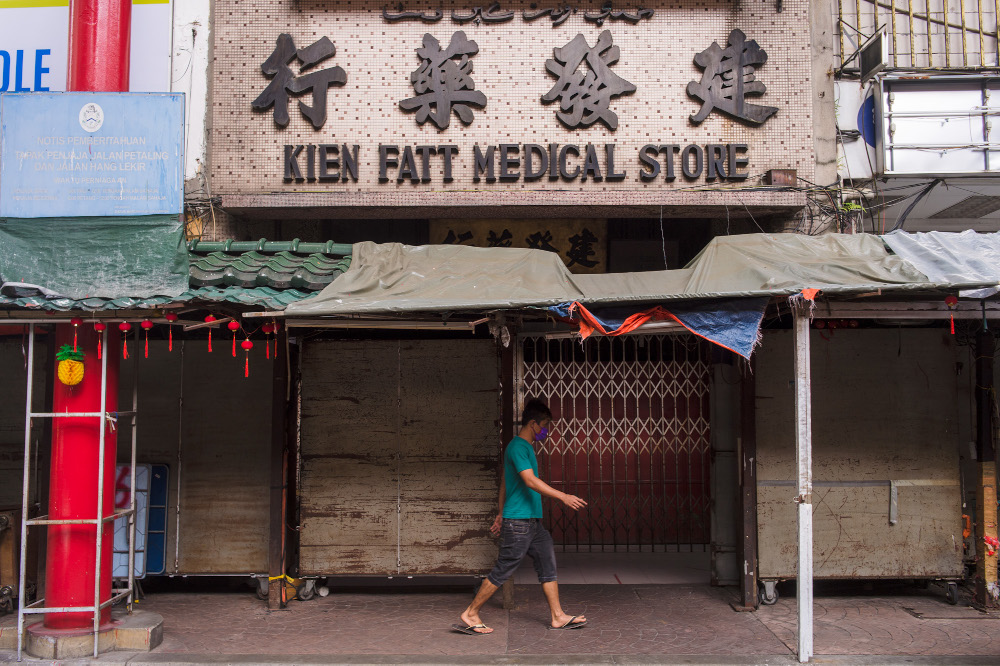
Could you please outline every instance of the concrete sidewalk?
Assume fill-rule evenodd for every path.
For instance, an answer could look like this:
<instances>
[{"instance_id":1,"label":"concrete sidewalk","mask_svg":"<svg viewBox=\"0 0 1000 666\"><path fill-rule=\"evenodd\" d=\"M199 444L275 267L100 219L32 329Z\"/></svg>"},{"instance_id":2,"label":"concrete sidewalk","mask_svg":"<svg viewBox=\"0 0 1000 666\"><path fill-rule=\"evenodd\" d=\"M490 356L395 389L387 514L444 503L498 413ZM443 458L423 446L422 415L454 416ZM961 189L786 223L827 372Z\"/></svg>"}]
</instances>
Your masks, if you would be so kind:
<instances>
[{"instance_id":1,"label":"concrete sidewalk","mask_svg":"<svg viewBox=\"0 0 1000 666\"><path fill-rule=\"evenodd\" d=\"M164 616L164 642L151 653L107 653L98 662L127 664L224 663L350 663L559 664L582 663L795 664L796 601L791 596L751 614L731 610L732 590L701 585L562 585L563 608L571 614L586 613L590 625L574 631L550 631L546 624L547 608L538 585L518 585L516 609L504 612L497 597L481 613L494 634L470 636L449 631L471 596L471 589L425 589L334 592L307 602L293 601L286 610L270 612L248 591L151 593L138 607ZM817 596L815 603L815 663L862 664L1000 664L1000 616L984 614L964 605L948 606L942 591L908 590L873 596ZM14 660L14 653L0 651L0 662Z\"/></svg>"}]
</instances>

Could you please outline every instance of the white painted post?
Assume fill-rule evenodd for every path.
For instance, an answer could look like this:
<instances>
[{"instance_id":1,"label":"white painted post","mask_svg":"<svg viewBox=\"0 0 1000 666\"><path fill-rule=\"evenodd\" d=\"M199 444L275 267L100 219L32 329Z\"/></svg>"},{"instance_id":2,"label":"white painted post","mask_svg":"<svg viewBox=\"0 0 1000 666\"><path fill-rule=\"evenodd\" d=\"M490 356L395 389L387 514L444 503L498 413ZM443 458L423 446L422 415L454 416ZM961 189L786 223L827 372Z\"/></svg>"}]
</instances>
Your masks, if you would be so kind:
<instances>
[{"instance_id":1,"label":"white painted post","mask_svg":"<svg viewBox=\"0 0 1000 666\"><path fill-rule=\"evenodd\" d=\"M812 522L811 398L810 347L810 302L803 299L796 299L793 303L795 358L796 441L798 474L797 478L798 534L797 606L798 616L798 656L800 664L808 662L813 654L813 545Z\"/></svg>"}]
</instances>

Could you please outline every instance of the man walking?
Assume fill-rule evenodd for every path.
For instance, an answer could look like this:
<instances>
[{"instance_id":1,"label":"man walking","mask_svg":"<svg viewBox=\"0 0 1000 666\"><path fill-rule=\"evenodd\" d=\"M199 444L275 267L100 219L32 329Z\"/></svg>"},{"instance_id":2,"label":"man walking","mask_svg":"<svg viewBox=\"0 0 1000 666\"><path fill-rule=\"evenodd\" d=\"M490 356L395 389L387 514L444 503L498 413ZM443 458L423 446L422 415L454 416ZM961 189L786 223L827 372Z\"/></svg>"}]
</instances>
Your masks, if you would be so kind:
<instances>
[{"instance_id":1,"label":"man walking","mask_svg":"<svg viewBox=\"0 0 1000 666\"><path fill-rule=\"evenodd\" d=\"M500 536L500 548L496 565L483 582L473 601L461 615L463 624L452 626L457 631L468 634L488 634L494 631L480 620L479 611L500 586L512 575L526 555L531 557L545 596L550 608L552 629L572 629L582 627L587 621L583 615L571 616L563 612L559 599L555 557L552 538L541 523L542 513L541 495L560 501L573 510L578 510L588 505L583 499L556 490L538 478L537 460L531 442L544 440L550 432L552 416L548 407L540 400L529 400L523 411L520 431L507 446L504 456L504 467L499 496L499 512L491 527L491 533Z\"/></svg>"}]
</instances>

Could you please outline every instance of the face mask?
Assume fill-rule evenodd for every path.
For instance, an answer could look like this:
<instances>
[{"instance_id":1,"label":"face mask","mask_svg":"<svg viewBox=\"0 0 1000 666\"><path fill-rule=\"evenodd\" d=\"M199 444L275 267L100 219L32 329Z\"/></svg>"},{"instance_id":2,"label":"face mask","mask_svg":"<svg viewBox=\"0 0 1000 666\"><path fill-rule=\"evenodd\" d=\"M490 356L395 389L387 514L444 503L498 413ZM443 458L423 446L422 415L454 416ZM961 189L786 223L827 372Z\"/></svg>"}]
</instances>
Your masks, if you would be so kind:
<instances>
[{"instance_id":1,"label":"face mask","mask_svg":"<svg viewBox=\"0 0 1000 666\"><path fill-rule=\"evenodd\" d=\"M535 441L541 441L545 440L549 432L547 427L542 427L539 432L535 437Z\"/></svg>"}]
</instances>

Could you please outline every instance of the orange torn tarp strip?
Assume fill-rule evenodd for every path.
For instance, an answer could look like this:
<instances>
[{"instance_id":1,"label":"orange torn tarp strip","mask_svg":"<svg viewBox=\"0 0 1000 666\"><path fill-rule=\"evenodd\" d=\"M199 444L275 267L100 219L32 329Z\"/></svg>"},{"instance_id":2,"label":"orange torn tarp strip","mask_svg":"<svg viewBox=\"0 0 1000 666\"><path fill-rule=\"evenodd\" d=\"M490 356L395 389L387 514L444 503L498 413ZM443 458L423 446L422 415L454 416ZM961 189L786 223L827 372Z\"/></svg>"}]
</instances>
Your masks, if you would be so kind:
<instances>
[{"instance_id":1,"label":"orange torn tarp strip","mask_svg":"<svg viewBox=\"0 0 1000 666\"><path fill-rule=\"evenodd\" d=\"M601 324L580 302L573 302L569 309L571 313L579 318L577 322L579 326L581 340L586 339L596 331L607 336L617 336L634 330L650 321L673 321L680 325L694 335L710 342L741 356L739 352L726 345L705 336L690 327L673 314L660 306L656 306L647 310L628 317L619 328L609 332Z\"/></svg>"},{"instance_id":2,"label":"orange torn tarp strip","mask_svg":"<svg viewBox=\"0 0 1000 666\"><path fill-rule=\"evenodd\" d=\"M617 336L634 330L651 320L663 320L672 319L672 315L667 311L659 306L634 314L627 318L619 328L608 332L597 319L579 302L574 302L569 310L579 317L580 337L584 340L595 332L610 336Z\"/></svg>"},{"instance_id":3,"label":"orange torn tarp strip","mask_svg":"<svg viewBox=\"0 0 1000 666\"><path fill-rule=\"evenodd\" d=\"M801 293L805 299L813 302L816 296L820 291L819 289L809 288L807 289L803 289Z\"/></svg>"}]
</instances>

